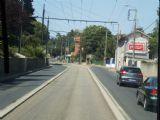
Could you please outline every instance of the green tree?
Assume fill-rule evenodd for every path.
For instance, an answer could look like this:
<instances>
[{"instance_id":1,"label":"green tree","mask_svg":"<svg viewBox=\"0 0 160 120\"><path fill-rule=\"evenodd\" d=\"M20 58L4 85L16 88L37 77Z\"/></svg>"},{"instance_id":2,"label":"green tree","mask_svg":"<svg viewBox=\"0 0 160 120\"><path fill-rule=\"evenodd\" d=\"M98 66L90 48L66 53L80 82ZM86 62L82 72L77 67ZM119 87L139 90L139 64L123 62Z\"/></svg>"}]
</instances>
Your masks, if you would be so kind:
<instances>
[{"instance_id":1,"label":"green tree","mask_svg":"<svg viewBox=\"0 0 160 120\"><path fill-rule=\"evenodd\" d=\"M83 54L84 52L84 58L87 54L91 54L95 56L97 60L98 58L99 60L104 58L104 52L106 36L106 30L107 32L107 57L114 57L115 45L114 37L113 36L110 31L106 28L102 26L91 25L93 26L86 27L83 32L81 36L82 41L81 42L81 48L82 46L84 50Z\"/></svg>"},{"instance_id":2,"label":"green tree","mask_svg":"<svg viewBox=\"0 0 160 120\"><path fill-rule=\"evenodd\" d=\"M6 0L6 16L7 30L9 37L9 42L10 46L18 46L19 42L19 39L21 31L21 25L23 29L22 28L23 32L25 32L32 33L33 31L32 21L35 20L32 17L34 9L33 10L32 4L32 0ZM24 4L22 4L22 1L24 1ZM0 13L1 15L1 10Z\"/></svg>"},{"instance_id":3,"label":"green tree","mask_svg":"<svg viewBox=\"0 0 160 120\"><path fill-rule=\"evenodd\" d=\"M158 24L159 20L157 19L155 28L154 28L152 33L149 33L149 35L151 38L149 40L149 51L150 49L149 54L149 58L152 59L153 59L157 56L158 52L158 36L159 22ZM159 11L157 11L157 15L159 16Z\"/></svg>"},{"instance_id":4,"label":"green tree","mask_svg":"<svg viewBox=\"0 0 160 120\"><path fill-rule=\"evenodd\" d=\"M44 57L46 47L45 44L48 40L47 37L48 39L48 35L47 28L48 27L44 26L44 41L42 41L42 25L41 23L37 21L33 21L32 23L33 27L34 25L33 34L27 33L29 32L24 32L22 36L22 54L23 54L29 57Z\"/></svg>"}]
</instances>

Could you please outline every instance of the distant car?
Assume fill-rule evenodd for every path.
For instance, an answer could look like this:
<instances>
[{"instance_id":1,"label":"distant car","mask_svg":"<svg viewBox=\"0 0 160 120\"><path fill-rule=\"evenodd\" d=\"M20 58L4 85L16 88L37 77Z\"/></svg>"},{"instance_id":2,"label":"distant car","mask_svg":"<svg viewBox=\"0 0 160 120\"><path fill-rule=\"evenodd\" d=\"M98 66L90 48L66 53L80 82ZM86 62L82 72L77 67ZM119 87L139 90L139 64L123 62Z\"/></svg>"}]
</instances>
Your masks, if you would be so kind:
<instances>
[{"instance_id":1,"label":"distant car","mask_svg":"<svg viewBox=\"0 0 160 120\"><path fill-rule=\"evenodd\" d=\"M157 77L148 77L144 82L142 85L142 86L139 87L136 94L137 100L137 104L140 105L138 104L143 104L144 110L149 110L147 109L151 106L156 108L157 104Z\"/></svg>"},{"instance_id":2,"label":"distant car","mask_svg":"<svg viewBox=\"0 0 160 120\"><path fill-rule=\"evenodd\" d=\"M124 85L129 85L140 86L143 82L143 75L139 67L131 66L122 66L120 70L119 72L118 70L117 83L119 86Z\"/></svg>"}]
</instances>

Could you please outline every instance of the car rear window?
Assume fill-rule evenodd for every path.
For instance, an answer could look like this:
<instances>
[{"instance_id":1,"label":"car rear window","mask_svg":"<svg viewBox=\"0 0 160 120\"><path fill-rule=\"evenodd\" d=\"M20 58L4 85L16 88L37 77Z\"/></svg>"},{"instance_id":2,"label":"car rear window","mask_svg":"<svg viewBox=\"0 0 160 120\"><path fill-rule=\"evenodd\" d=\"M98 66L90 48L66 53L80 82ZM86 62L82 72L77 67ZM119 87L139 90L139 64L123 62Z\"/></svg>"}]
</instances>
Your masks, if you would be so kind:
<instances>
[{"instance_id":1,"label":"car rear window","mask_svg":"<svg viewBox=\"0 0 160 120\"><path fill-rule=\"evenodd\" d=\"M157 87L157 79L158 78L154 77L152 79L152 85L153 87Z\"/></svg>"},{"instance_id":2,"label":"car rear window","mask_svg":"<svg viewBox=\"0 0 160 120\"><path fill-rule=\"evenodd\" d=\"M124 68L125 71L131 73L141 73L141 70L138 68L132 68L126 67L128 68Z\"/></svg>"}]
</instances>

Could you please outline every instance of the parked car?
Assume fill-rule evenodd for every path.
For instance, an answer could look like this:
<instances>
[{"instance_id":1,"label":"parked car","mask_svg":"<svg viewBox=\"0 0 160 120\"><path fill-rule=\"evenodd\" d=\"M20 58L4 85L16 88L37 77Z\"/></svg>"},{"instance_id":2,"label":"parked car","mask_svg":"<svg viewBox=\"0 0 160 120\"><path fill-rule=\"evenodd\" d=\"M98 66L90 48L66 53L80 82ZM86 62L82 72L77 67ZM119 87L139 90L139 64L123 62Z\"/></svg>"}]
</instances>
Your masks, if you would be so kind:
<instances>
[{"instance_id":1,"label":"parked car","mask_svg":"<svg viewBox=\"0 0 160 120\"><path fill-rule=\"evenodd\" d=\"M117 83L119 86L124 85L133 85L140 86L143 82L143 75L139 67L131 66L122 66L120 70L119 72L118 70Z\"/></svg>"},{"instance_id":2,"label":"parked car","mask_svg":"<svg viewBox=\"0 0 160 120\"><path fill-rule=\"evenodd\" d=\"M151 106L156 108L157 104L157 77L151 76L153 77L148 77L144 82L142 85L142 86L139 87L136 94L137 100L137 104L139 104L137 105L142 104L145 110L149 110L147 109Z\"/></svg>"}]
</instances>

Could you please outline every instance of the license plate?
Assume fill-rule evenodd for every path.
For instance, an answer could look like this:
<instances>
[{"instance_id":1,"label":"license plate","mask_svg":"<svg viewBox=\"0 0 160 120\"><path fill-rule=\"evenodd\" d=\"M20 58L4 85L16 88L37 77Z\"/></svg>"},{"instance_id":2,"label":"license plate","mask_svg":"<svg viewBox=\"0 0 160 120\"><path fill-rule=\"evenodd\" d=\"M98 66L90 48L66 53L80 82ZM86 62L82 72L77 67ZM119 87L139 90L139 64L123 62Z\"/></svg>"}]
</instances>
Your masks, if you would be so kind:
<instances>
[{"instance_id":1,"label":"license plate","mask_svg":"<svg viewBox=\"0 0 160 120\"><path fill-rule=\"evenodd\" d=\"M131 79L128 80L131 81L135 81L137 80Z\"/></svg>"}]
</instances>

